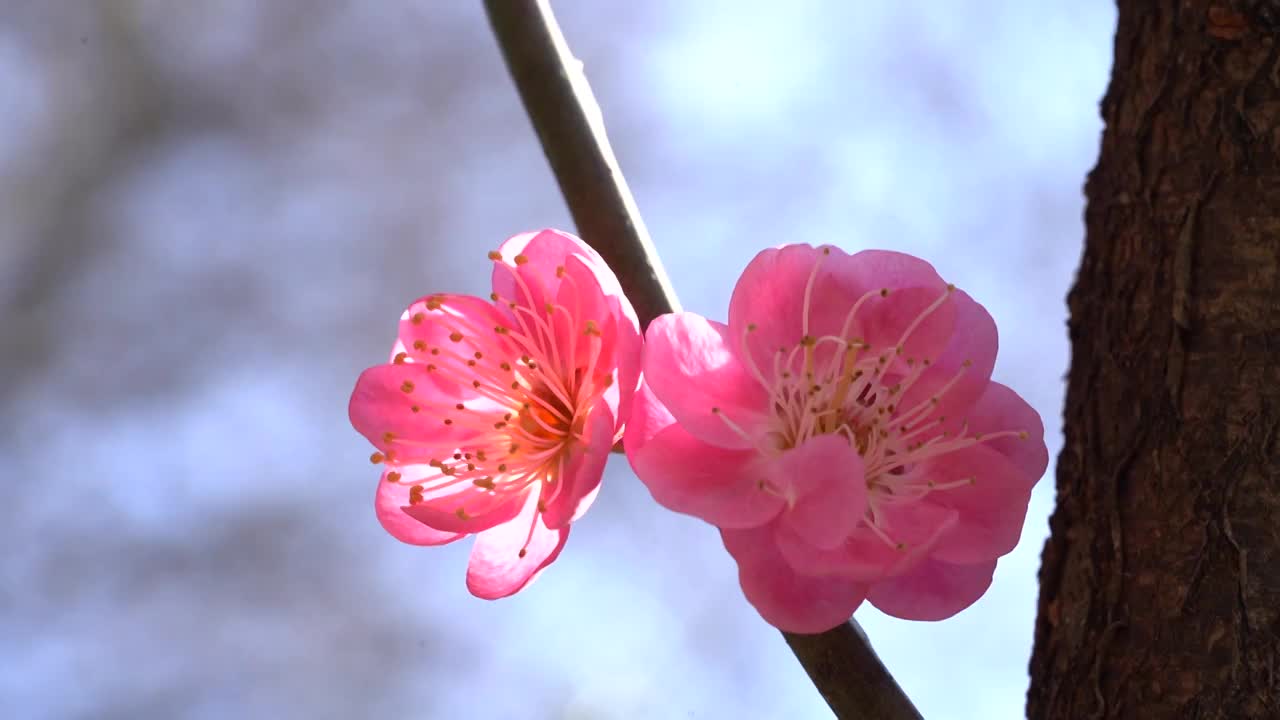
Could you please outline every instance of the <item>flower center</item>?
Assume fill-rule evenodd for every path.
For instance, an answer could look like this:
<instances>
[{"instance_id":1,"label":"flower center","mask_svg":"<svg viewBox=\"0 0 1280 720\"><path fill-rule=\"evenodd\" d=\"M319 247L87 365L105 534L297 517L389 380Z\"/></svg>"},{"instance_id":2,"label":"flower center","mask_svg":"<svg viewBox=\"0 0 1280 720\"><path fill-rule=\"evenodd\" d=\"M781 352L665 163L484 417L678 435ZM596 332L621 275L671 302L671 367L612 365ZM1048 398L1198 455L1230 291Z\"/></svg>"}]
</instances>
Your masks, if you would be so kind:
<instances>
[{"instance_id":1,"label":"flower center","mask_svg":"<svg viewBox=\"0 0 1280 720\"><path fill-rule=\"evenodd\" d=\"M955 287L948 284L906 327L895 343L877 347L862 338L851 336L854 321L864 306L875 298L888 298L892 292L886 288L867 292L850 306L838 334L815 336L810 333L812 294L822 261L831 251L826 247L810 273L803 295L802 340L790 347L779 347L772 355L772 367L760 368L748 347L748 337L757 327L749 323L741 339L741 357L772 399L771 423L762 441L756 440L757 451L770 458L822 434L842 435L863 459L869 500L867 522L887 543L901 547L880 529L879 514L887 503L913 502L930 493L978 482L975 476L944 483L919 478L910 471L922 461L1002 437L1027 438L1023 431L969 434L967 422L961 422L958 432L947 432L947 417L935 414L940 402L973 365L966 359L957 372L930 395L904 406L901 399L918 383L933 363L930 357L903 357L906 344L923 323L952 297ZM788 489L765 482L762 489L786 498L792 496ZM717 412L729 426L748 437L732 420Z\"/></svg>"},{"instance_id":2,"label":"flower center","mask_svg":"<svg viewBox=\"0 0 1280 720\"><path fill-rule=\"evenodd\" d=\"M410 409L423 414L425 422L441 422L443 435L457 441L448 454L430 459L428 465L437 471L410 484L410 504L422 502L456 486L470 484L475 491L454 510L461 520L487 513L523 497L532 486L542 484L541 512L558 497L567 458L575 445L582 442L587 412L612 383L612 375L597 365L603 339L594 321L579 318L576 288L562 266L556 273L573 291L568 294L572 308L546 298L554 297L547 288L534 287L513 268L501 262L497 264L510 270L520 296L514 299L491 294L497 316L508 319L488 328L482 325L477 312L440 295L425 299L425 312L410 314L410 322L421 326L429 314L448 331L448 342L433 346L421 341L395 357L394 363L426 363L426 371L467 394L451 404L439 400L440 393L427 394L407 380L400 390L422 401ZM442 448L452 441L416 443L387 434L388 441ZM522 256L515 256L516 266L528 261ZM394 463L393 452L380 459Z\"/></svg>"}]
</instances>

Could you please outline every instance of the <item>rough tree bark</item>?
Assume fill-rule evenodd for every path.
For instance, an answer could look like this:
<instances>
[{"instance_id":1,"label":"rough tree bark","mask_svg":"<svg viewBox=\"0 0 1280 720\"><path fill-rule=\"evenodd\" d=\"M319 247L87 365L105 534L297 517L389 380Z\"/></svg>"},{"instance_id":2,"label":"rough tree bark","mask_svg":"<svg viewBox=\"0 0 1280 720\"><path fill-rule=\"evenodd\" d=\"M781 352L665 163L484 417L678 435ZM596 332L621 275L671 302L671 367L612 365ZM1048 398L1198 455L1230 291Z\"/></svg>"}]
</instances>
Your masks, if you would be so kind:
<instances>
[{"instance_id":1,"label":"rough tree bark","mask_svg":"<svg viewBox=\"0 0 1280 720\"><path fill-rule=\"evenodd\" d=\"M1114 69L1101 111L1106 123L1099 162L1087 181L1086 246L1076 284L1069 296L1072 355L1065 414L1065 443L1057 469L1058 502L1044 554L1028 709L1031 720L1098 718L1280 718L1280 438L1280 5L1274 0L1120 0Z\"/></svg>"}]
</instances>

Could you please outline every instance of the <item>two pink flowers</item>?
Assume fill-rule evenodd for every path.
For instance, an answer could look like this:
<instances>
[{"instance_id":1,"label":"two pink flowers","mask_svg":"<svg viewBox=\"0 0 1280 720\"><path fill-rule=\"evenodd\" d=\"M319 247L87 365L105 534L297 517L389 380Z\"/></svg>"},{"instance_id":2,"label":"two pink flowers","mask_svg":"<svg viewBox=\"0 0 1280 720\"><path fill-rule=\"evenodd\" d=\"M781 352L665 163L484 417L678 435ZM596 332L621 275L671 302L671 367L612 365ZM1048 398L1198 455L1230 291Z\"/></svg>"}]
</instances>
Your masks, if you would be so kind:
<instances>
[{"instance_id":1,"label":"two pink flowers","mask_svg":"<svg viewBox=\"0 0 1280 720\"><path fill-rule=\"evenodd\" d=\"M612 272L592 249L568 234L548 230L512 237L493 253L493 294L488 299L438 293L416 301L403 313L390 361L362 373L349 403L351 421L377 448L371 459L384 467L376 495L376 515L390 534L407 543L436 546L476 534L467 573L467 586L477 597L498 598L520 591L559 555L570 529L595 498L609 452L620 439L633 469L661 505L715 524L738 567L743 592L766 621L788 632L821 632L846 621L864 600L899 618L937 621L965 609L987 591L997 559L1013 549L1019 538L1032 488L1048 464L1039 414L1010 389L989 379L997 350L996 326L982 306L942 280L928 263L901 253L793 245L762 251L748 266L733 291L727 325L685 312L658 317L642 337L636 317Z\"/></svg>"}]
</instances>

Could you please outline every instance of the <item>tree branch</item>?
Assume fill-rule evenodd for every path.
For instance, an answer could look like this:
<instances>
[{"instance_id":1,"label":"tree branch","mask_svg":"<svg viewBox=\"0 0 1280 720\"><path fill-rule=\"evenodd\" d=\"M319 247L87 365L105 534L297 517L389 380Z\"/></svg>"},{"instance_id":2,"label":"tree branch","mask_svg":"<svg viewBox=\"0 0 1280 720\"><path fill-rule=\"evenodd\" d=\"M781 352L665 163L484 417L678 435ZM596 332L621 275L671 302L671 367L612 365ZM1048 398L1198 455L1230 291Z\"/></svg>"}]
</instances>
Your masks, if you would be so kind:
<instances>
[{"instance_id":1,"label":"tree branch","mask_svg":"<svg viewBox=\"0 0 1280 720\"><path fill-rule=\"evenodd\" d=\"M679 302L651 241L606 136L602 116L579 62L573 57L547 2L532 0L485 0L484 5L501 51L582 239L598 251L619 279L623 289L636 311L643 330L655 316L680 310Z\"/></svg>"},{"instance_id":2,"label":"tree branch","mask_svg":"<svg viewBox=\"0 0 1280 720\"><path fill-rule=\"evenodd\" d=\"M921 720L921 716L876 655L859 623L852 619L848 622L819 635L783 634L788 644L829 706L840 720Z\"/></svg>"},{"instance_id":3,"label":"tree branch","mask_svg":"<svg viewBox=\"0 0 1280 720\"><path fill-rule=\"evenodd\" d=\"M582 239L597 250L616 273L644 328L657 315L679 310L678 301L650 239L606 137L602 115L579 63L572 55L546 0L484 0L484 5L499 46ZM920 715L879 660L856 621L852 621L820 635L784 634L786 641L839 720L920 720Z\"/></svg>"}]
</instances>

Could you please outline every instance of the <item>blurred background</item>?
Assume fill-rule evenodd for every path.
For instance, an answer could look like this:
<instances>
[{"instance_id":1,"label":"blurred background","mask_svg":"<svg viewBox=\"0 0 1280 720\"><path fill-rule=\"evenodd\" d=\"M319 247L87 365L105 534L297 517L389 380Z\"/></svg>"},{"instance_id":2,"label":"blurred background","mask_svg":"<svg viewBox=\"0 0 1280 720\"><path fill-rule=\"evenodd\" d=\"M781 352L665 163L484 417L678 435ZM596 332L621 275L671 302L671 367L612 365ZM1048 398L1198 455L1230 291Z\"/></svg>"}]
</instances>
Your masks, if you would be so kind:
<instances>
[{"instance_id":1,"label":"blurred background","mask_svg":"<svg viewBox=\"0 0 1280 720\"><path fill-rule=\"evenodd\" d=\"M618 455L611 459L603 491L556 564L526 592L495 604L471 598L462 584L469 541L431 550L398 544L374 520L370 446L347 425L346 403L359 370L385 360L404 304L430 291L488 292L485 252L519 230L572 226L476 2L261 0L4 0L0 5L0 478L0 703L7 718L825 718L828 711L778 634L747 606L714 529L658 508ZM992 311L1003 337L996 374L1041 410L1056 457L1067 352L1064 298L1082 247L1082 182L1096 155L1115 13L1109 0L938 2L598 2L561 0L556 12L593 83L621 163L686 309L723 319L735 277L760 248L792 241L896 249L923 256ZM1053 498L1052 476L1038 486L1020 549L1000 563L992 589L976 606L941 624L899 622L865 606L857 614L887 664L927 718L1021 718L1037 593L1036 574Z\"/></svg>"}]
</instances>

